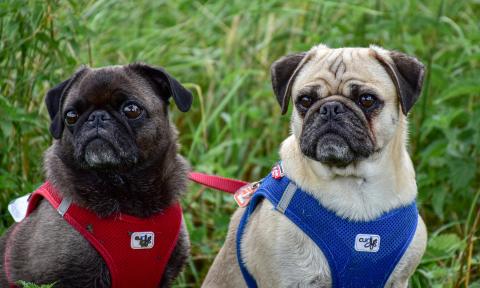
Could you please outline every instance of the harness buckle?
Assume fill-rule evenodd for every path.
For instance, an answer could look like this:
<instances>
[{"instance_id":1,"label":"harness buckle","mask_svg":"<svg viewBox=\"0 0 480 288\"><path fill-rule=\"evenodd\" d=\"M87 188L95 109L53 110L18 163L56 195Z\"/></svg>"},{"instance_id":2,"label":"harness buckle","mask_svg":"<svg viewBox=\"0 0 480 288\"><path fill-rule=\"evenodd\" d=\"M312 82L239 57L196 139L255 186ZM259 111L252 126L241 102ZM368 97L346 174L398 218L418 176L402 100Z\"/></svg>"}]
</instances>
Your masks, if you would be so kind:
<instances>
[{"instance_id":1,"label":"harness buckle","mask_svg":"<svg viewBox=\"0 0 480 288\"><path fill-rule=\"evenodd\" d=\"M253 195L257 190L260 185L261 181L258 181L251 183L244 186L235 192L234 197L234 198L237 203L241 208L246 207L249 203Z\"/></svg>"}]
</instances>

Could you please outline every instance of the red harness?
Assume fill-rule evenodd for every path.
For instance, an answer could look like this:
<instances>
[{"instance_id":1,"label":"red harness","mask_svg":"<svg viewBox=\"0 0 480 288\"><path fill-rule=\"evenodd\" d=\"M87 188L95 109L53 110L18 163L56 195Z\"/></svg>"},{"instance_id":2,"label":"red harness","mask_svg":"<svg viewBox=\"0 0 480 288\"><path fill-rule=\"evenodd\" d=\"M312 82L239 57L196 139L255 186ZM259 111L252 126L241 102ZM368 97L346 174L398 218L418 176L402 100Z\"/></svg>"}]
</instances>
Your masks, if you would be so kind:
<instances>
[{"instance_id":1,"label":"red harness","mask_svg":"<svg viewBox=\"0 0 480 288\"><path fill-rule=\"evenodd\" d=\"M82 235L101 255L109 268L111 279L111 287L116 288L139 287L157 287L161 280L166 266L173 250L176 245L182 221L182 211L179 204L172 205L160 213L145 219L122 214L106 218L99 218L95 213L64 200L50 183L46 182L32 194L28 205L27 216L35 210L39 201L44 198L62 215L64 219ZM11 280L7 266L10 252L7 250L5 255L7 278Z\"/></svg>"},{"instance_id":2,"label":"red harness","mask_svg":"<svg viewBox=\"0 0 480 288\"><path fill-rule=\"evenodd\" d=\"M64 200L50 183L46 182L30 196L26 217L33 212L42 198L46 199L63 217L73 227L101 254L109 269L113 288L140 287L156 287L160 282L169 259L177 242L182 220L182 211L179 203L168 208L161 213L146 219L139 218L120 213L114 217L100 218L90 211ZM195 172L191 172L188 176L190 180L211 188L232 193L249 183L243 181ZM4 268L8 281L12 282L10 267L11 246L7 238L4 259ZM22 222L15 226L10 234L9 238L13 238ZM139 247L143 236L146 247ZM17 287L12 283L10 287ZM151 235L150 242L146 243ZM138 236L138 240L134 239Z\"/></svg>"}]
</instances>

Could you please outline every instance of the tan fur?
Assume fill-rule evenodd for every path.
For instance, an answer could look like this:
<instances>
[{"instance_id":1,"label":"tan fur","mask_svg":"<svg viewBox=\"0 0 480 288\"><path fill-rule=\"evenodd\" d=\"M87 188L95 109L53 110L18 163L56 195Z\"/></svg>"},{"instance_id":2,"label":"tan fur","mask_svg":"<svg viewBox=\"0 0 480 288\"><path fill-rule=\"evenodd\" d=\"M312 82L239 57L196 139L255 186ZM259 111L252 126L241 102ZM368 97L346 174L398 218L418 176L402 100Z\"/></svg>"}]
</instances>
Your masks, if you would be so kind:
<instances>
[{"instance_id":1,"label":"tan fur","mask_svg":"<svg viewBox=\"0 0 480 288\"><path fill-rule=\"evenodd\" d=\"M414 169L406 148L407 134L407 120L401 111L395 86L387 72L374 56L375 54L390 60L387 52L379 47L330 49L323 45L314 47L308 52L309 60L298 74L291 88L293 103L306 86L319 86L321 97L350 93L346 90L346 84L352 82L367 86L381 97L385 104L371 128L375 138L376 153L366 159L342 168L326 166L303 155L298 142L301 133L303 120L295 108L292 113L291 126L292 134L281 145L280 154L286 175L305 191L317 198L323 205L341 217L356 220L368 220L376 218L383 213L409 203L416 197L417 191ZM327 261L319 247L296 226L285 217L278 214L266 199L259 205L250 219L242 240L242 251L248 268L260 287L327 287L331 285L330 273ZM245 209L238 209L232 218L225 244L216 258L202 287L247 287L237 264L235 242L237 226ZM419 217L417 229L411 244L391 275L385 287L407 287L409 278L418 264L425 250L427 234L423 220Z\"/></svg>"}]
</instances>

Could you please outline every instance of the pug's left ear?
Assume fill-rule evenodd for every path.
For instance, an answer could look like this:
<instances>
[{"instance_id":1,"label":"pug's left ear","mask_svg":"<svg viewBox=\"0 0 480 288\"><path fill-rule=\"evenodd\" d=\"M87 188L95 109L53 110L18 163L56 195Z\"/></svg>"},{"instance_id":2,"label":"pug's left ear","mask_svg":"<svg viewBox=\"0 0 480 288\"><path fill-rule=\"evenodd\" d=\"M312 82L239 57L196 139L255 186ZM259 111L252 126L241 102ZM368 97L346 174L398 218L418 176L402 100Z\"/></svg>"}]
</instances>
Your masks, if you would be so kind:
<instances>
[{"instance_id":1,"label":"pug's left ear","mask_svg":"<svg viewBox=\"0 0 480 288\"><path fill-rule=\"evenodd\" d=\"M137 63L129 66L133 69L138 72L143 76L147 78L154 87L157 93L159 93L168 104L169 97L173 97L175 103L179 110L183 112L187 112L190 109L193 99L192 93L183 86L173 77L169 74L162 68L158 67L153 67L145 64Z\"/></svg>"},{"instance_id":2,"label":"pug's left ear","mask_svg":"<svg viewBox=\"0 0 480 288\"><path fill-rule=\"evenodd\" d=\"M384 67L392 79L396 87L400 102L402 111L404 115L407 115L420 96L423 84L425 69L424 65L414 57L399 52L391 51L387 52L392 61L391 62L387 60L378 53L376 50L375 56L377 59Z\"/></svg>"}]
</instances>

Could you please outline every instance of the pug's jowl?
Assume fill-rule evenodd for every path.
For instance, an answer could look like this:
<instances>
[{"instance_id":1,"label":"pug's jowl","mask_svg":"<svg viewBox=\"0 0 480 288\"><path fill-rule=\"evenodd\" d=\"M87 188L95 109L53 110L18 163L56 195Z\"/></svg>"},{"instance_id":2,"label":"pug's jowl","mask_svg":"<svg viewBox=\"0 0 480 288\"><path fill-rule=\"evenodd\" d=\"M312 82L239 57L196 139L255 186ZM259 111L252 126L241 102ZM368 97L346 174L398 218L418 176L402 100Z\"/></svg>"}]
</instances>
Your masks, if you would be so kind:
<instances>
[{"instance_id":1,"label":"pug's jowl","mask_svg":"<svg viewBox=\"0 0 480 288\"><path fill-rule=\"evenodd\" d=\"M95 69L84 67L80 69L70 78L49 91L46 98L46 103L51 119L50 131L55 139L45 154L44 165L48 182L64 200L69 198L73 204L87 210L101 221L106 218L118 219L125 218L133 223L140 223L161 214L177 203L186 188L189 165L178 153L177 132L168 115L168 105L171 98L182 112L189 110L193 96L174 78L162 69L139 63L125 66L114 66ZM127 278L133 279L130 283L112 278L113 272L110 268L125 264L115 263L107 265L106 261L87 239L63 218L65 211L56 210L50 203L43 199L29 216L9 229L1 239L0 246L3 261L0 276L0 286L5 287L19 280L43 284L56 283L54 287L134 287L143 281L134 273L158 264L148 262L128 268ZM153 287L168 287L184 266L189 252L188 234L182 223L180 210L177 234L174 238L163 271L153 271L153 277L161 277ZM121 243L114 243L127 248L115 254L127 253L139 255L160 247L163 236L147 231L133 231L121 236ZM82 228L86 234L95 235L101 229L94 224ZM75 208L69 207L67 213ZM163 255L156 255L159 260Z\"/></svg>"},{"instance_id":2,"label":"pug's jowl","mask_svg":"<svg viewBox=\"0 0 480 288\"><path fill-rule=\"evenodd\" d=\"M306 52L286 56L276 61L272 66L272 86L283 113L287 112L289 102L293 103L291 118L291 134L281 145L280 156L285 176L326 211L345 222L365 222L374 221L384 215L408 205L414 204L417 192L414 169L406 148L407 134L407 115L420 95L425 68L418 60L402 53L385 50L379 47L331 49L321 44ZM227 237L206 278L203 287L246 287L247 283L239 266L240 260L258 287L330 287L339 283L332 283L332 269L328 266L335 261L335 256L327 258L323 250L295 224L279 212L278 206L273 206L269 199L258 202L238 240L237 235L240 221L248 208L239 208L232 217ZM384 280L386 287L406 287L425 250L427 233L423 222L415 207L414 224L408 244L401 257ZM373 253L388 248L379 236L358 234L346 244L351 253ZM371 244L372 251L366 251L364 243ZM368 274L359 275L363 282L369 278ZM239 246L241 260L236 258ZM367 269L384 269L373 266Z\"/></svg>"}]
</instances>

